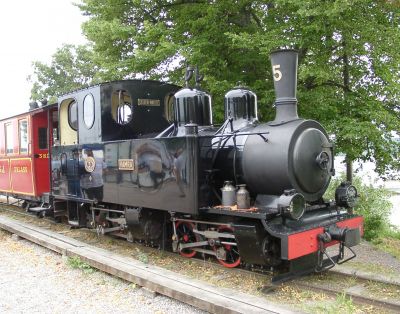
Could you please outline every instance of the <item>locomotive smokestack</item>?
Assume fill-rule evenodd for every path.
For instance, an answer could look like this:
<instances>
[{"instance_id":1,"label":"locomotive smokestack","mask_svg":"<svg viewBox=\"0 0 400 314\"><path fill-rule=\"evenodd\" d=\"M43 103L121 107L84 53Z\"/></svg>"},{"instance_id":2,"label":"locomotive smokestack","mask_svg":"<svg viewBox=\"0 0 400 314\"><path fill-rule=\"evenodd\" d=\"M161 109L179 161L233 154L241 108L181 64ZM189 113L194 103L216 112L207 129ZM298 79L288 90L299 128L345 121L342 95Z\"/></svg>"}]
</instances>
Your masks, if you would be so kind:
<instances>
[{"instance_id":1,"label":"locomotive smokestack","mask_svg":"<svg viewBox=\"0 0 400 314\"><path fill-rule=\"evenodd\" d=\"M272 70L274 81L274 85L276 98L275 102L276 108L276 116L274 122L279 123L293 120L298 118L297 111L297 99L296 97L297 81L298 52L296 50L286 49L272 52L270 58L271 58Z\"/></svg>"}]
</instances>

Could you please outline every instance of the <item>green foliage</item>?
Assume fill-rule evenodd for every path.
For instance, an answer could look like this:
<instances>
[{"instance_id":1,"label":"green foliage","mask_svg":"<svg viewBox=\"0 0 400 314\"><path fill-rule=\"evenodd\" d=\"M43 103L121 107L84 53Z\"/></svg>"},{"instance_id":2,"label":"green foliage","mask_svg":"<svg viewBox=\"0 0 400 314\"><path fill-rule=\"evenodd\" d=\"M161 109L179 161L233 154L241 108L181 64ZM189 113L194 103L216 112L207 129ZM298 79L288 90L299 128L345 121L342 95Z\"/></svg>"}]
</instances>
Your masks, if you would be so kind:
<instances>
[{"instance_id":1,"label":"green foliage","mask_svg":"<svg viewBox=\"0 0 400 314\"><path fill-rule=\"evenodd\" d=\"M276 36L282 38L285 34L300 50L299 90L300 110L302 116L313 118L319 121L327 128L329 133L335 135L335 146L338 153L345 153L348 160L376 160L377 170L382 175L390 166L399 169L400 146L393 141L391 133L400 130L400 114L398 101L400 93L399 71L400 53L396 46L400 43L399 26L400 7L391 2L356 0L318 1L277 0L278 5L273 11L280 22L280 27L276 29ZM287 11L292 12L285 23L282 19Z\"/></svg>"},{"instance_id":2,"label":"green foliage","mask_svg":"<svg viewBox=\"0 0 400 314\"><path fill-rule=\"evenodd\" d=\"M385 234L387 236L393 239L400 240L400 229L397 227L393 227L389 229ZM398 249L400 250L400 245Z\"/></svg>"},{"instance_id":3,"label":"green foliage","mask_svg":"<svg viewBox=\"0 0 400 314\"><path fill-rule=\"evenodd\" d=\"M375 160L380 175L391 168L400 169L400 143L393 142L392 133L400 131L400 108L398 100L400 95L400 38L399 31L400 7L394 1L348 0L324 1L302 0L252 1L247 0L227 1L211 1L83 0L79 7L90 19L82 26L86 36L93 42L96 59L104 70L102 76L106 79L126 78L141 73L145 78L164 79L181 85L185 61L198 65L205 76L204 88L210 91L215 100L214 115L219 122L223 116L223 94L240 81L255 91L259 99L260 116L264 121L272 119L274 114L271 105L274 99L268 53L279 47L294 47L300 51L298 92L300 116L319 120L333 134L337 151L345 154L349 160Z\"/></svg>"},{"instance_id":4,"label":"green foliage","mask_svg":"<svg viewBox=\"0 0 400 314\"><path fill-rule=\"evenodd\" d=\"M174 83L183 84L183 75L186 62L199 65L201 71L205 76L203 87L212 93L216 102L213 115L221 122L223 115L223 95L239 81L255 90L262 102L266 102L265 95L268 89L271 97L272 82L265 79L269 76L269 61L265 54L261 53L259 47L254 45L236 45L234 37L242 33L249 34L264 32L260 26L257 14L263 6L252 1L217 1L210 3L206 1L186 1L100 0L83 0L80 9L91 18L82 26L86 35L94 44L94 49L104 71L103 79L120 79L141 73L146 78L168 80ZM274 43L272 42L267 50L273 49Z\"/></svg>"},{"instance_id":5,"label":"green foliage","mask_svg":"<svg viewBox=\"0 0 400 314\"><path fill-rule=\"evenodd\" d=\"M87 263L81 260L78 256L73 256L75 257L68 257L67 264L71 267L75 269L79 269L83 271L84 273L89 274L96 272L96 269L91 266Z\"/></svg>"},{"instance_id":6,"label":"green foliage","mask_svg":"<svg viewBox=\"0 0 400 314\"><path fill-rule=\"evenodd\" d=\"M73 58L69 48L60 51L50 67L37 63L35 72L38 78L33 90L33 99L56 94L88 83L84 78L94 78L98 80L111 80L137 77L166 80L182 85L185 63L198 64L205 77L203 88L211 92L214 100L214 117L217 123L223 119L223 95L240 81L257 93L261 120L272 120L275 113L271 106L274 96L269 58L270 52L275 49L289 47L298 49L300 53L298 86L299 112L302 117L314 119L322 123L332 135L338 153L344 153L349 161L359 160L376 162L377 170L382 175L391 169L400 169L400 142L393 141L393 133L399 134L400 126L400 48L400 7L396 1L350 0L286 0L262 1L238 0L234 1L180 0L82 0L78 6L88 19L83 25L83 31L94 48ZM81 57L88 62L80 62Z\"/></svg>"},{"instance_id":7,"label":"green foliage","mask_svg":"<svg viewBox=\"0 0 400 314\"><path fill-rule=\"evenodd\" d=\"M93 53L90 47L82 46L64 45L56 51L52 58L50 66L38 61L33 63L33 67L34 73L28 79L33 83L33 87L31 91L31 98L34 100L40 100L46 98L51 102L56 101L56 97L61 94L84 87L86 87L96 82L96 76L98 68L95 63Z\"/></svg>"},{"instance_id":8,"label":"green foliage","mask_svg":"<svg viewBox=\"0 0 400 314\"><path fill-rule=\"evenodd\" d=\"M362 179L359 177L355 177L353 184L357 189L359 194L359 199L354 211L358 214L364 216L364 238L369 241L376 240L380 237L388 235L393 232L390 226L389 218L391 211L392 205L389 199L391 193L380 187L374 187L371 185L366 185L362 183ZM338 178L332 181L325 195L326 199L334 199L335 188L345 179L343 178Z\"/></svg>"}]
</instances>

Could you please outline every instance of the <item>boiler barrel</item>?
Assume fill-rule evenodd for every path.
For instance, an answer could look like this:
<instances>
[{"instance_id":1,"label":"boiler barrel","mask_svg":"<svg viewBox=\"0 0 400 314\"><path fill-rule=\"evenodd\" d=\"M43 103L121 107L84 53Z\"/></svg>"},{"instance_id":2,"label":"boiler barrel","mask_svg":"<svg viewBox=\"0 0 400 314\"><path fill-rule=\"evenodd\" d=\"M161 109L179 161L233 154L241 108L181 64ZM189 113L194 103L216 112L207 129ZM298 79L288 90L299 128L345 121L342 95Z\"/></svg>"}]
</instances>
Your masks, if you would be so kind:
<instances>
[{"instance_id":1,"label":"boiler barrel","mask_svg":"<svg viewBox=\"0 0 400 314\"><path fill-rule=\"evenodd\" d=\"M316 201L323 195L330 181L332 161L332 153L326 133L320 124L314 121L298 119L281 125L261 125L255 128L254 132L266 133L267 142L259 135L248 135L244 148L242 158L242 168L244 179L252 194L281 195L286 189L294 189L303 195L307 201ZM321 153L326 158L322 163L320 159Z\"/></svg>"}]
</instances>

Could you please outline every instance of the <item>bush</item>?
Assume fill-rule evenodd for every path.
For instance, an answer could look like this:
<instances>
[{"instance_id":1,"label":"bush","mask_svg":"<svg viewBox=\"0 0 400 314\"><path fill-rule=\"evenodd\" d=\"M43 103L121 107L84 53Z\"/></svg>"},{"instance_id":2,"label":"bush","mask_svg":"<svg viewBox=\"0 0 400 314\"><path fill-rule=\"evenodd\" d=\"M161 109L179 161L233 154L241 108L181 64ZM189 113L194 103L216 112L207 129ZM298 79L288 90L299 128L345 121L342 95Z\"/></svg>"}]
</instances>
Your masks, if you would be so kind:
<instances>
[{"instance_id":1,"label":"bush","mask_svg":"<svg viewBox=\"0 0 400 314\"><path fill-rule=\"evenodd\" d=\"M391 227L389 218L390 216L392 205L389 199L390 195L390 192L381 187L374 187L371 185L364 185L360 177L354 177L353 185L357 188L359 196L358 202L354 210L355 213L364 216L364 238L369 241L376 239L381 236L393 234L397 234ZM324 197L328 199L334 199L335 188L346 178L343 177L339 178L335 178L331 183L329 188L325 194Z\"/></svg>"}]
</instances>

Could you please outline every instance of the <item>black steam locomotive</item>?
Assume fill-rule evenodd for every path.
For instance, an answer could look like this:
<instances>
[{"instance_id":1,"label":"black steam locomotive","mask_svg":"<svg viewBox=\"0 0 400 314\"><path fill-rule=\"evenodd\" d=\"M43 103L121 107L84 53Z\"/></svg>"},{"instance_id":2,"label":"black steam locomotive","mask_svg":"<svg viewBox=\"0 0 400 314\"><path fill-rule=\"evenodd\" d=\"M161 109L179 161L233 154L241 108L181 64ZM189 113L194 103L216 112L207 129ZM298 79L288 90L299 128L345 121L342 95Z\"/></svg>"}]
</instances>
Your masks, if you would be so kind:
<instances>
[{"instance_id":1,"label":"black steam locomotive","mask_svg":"<svg viewBox=\"0 0 400 314\"><path fill-rule=\"evenodd\" d=\"M344 183L336 190L336 202L321 199L334 173L333 148L324 129L318 122L299 118L297 114L296 86L297 66L297 53L292 50L281 50L271 54L276 96L276 118L268 123L259 123L257 117L257 96L241 85L228 92L225 97L225 121L219 128L212 125L211 97L199 87L201 77L195 69L187 68L186 87L181 89L174 85L153 81L136 80L105 83L61 96L58 103L58 117L52 114L51 127L55 130L50 153L51 162L51 191L43 196L47 202L30 210L51 213L57 219L66 217L72 226L96 228L100 234L108 233L124 237L129 241L141 241L151 245L166 246L188 258L201 254L213 256L225 267L235 267L241 264L273 267L277 281L313 271L324 270L344 261L344 250L358 244L363 231L362 217L348 213L358 195L353 186ZM338 243L338 254L330 257L325 248ZM193 74L197 87L188 87Z\"/></svg>"}]
</instances>

